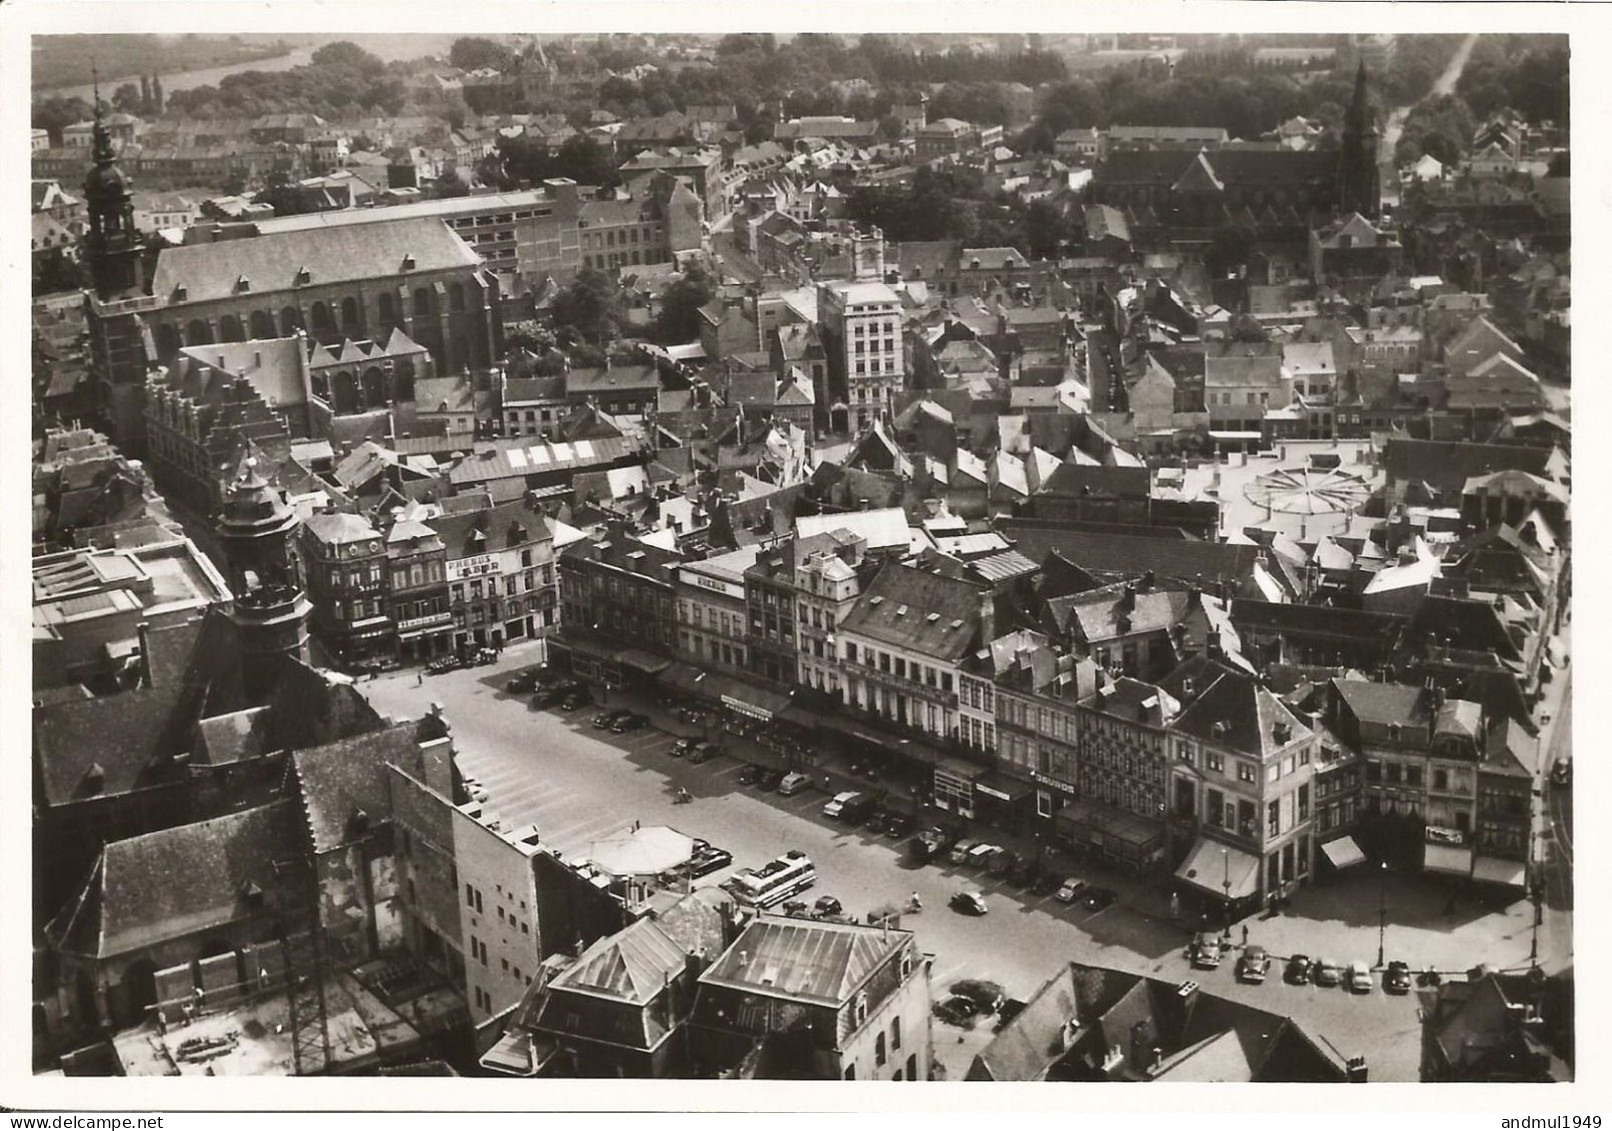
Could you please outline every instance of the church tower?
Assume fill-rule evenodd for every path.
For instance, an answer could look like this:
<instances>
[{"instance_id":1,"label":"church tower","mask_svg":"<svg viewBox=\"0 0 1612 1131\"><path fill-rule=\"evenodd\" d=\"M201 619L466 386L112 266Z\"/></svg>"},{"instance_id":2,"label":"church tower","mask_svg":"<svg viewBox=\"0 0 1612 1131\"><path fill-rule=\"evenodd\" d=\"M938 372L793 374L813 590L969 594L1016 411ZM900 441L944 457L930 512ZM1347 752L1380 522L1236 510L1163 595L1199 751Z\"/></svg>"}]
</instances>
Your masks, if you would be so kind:
<instances>
[{"instance_id":1,"label":"church tower","mask_svg":"<svg viewBox=\"0 0 1612 1131\"><path fill-rule=\"evenodd\" d=\"M303 590L292 545L301 521L282 496L256 471L256 460L249 454L243 458L234 481L226 488L224 507L215 528L225 554L225 570L234 599L231 617L236 626L242 651L241 664L245 690L252 702L262 702L274 686L283 658L307 659L309 604Z\"/></svg>"},{"instance_id":2,"label":"church tower","mask_svg":"<svg viewBox=\"0 0 1612 1131\"><path fill-rule=\"evenodd\" d=\"M1357 212L1368 218L1378 217L1381 198L1378 168L1379 136L1369 101L1365 63L1362 59L1357 72L1353 95L1345 116L1338 160L1338 204L1340 213Z\"/></svg>"},{"instance_id":3,"label":"church tower","mask_svg":"<svg viewBox=\"0 0 1612 1131\"><path fill-rule=\"evenodd\" d=\"M83 185L89 221L85 238L85 250L96 296L105 300L144 290L143 245L135 225L130 182L117 166L110 133L105 126L97 82L94 93L93 165L86 175Z\"/></svg>"}]
</instances>

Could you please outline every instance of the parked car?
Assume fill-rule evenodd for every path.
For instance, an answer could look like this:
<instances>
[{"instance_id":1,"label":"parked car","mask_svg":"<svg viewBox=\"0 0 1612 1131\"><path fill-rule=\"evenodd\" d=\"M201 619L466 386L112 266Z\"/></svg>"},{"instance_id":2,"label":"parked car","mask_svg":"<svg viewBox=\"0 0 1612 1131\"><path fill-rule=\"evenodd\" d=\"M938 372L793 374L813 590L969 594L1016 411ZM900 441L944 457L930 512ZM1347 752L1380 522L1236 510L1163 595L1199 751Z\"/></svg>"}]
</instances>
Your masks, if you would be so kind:
<instances>
[{"instance_id":1,"label":"parked car","mask_svg":"<svg viewBox=\"0 0 1612 1131\"><path fill-rule=\"evenodd\" d=\"M702 877L728 866L734 861L730 851L706 844L697 847L690 861L688 868L691 875L696 878Z\"/></svg>"},{"instance_id":2,"label":"parked car","mask_svg":"<svg viewBox=\"0 0 1612 1131\"><path fill-rule=\"evenodd\" d=\"M1408 993L1411 987L1412 976L1407 963L1395 960L1388 963L1384 976L1384 988L1386 992L1398 994Z\"/></svg>"},{"instance_id":3,"label":"parked car","mask_svg":"<svg viewBox=\"0 0 1612 1131\"><path fill-rule=\"evenodd\" d=\"M1033 894L1043 896L1054 893L1059 890L1065 882L1055 870L1045 869L1032 881L1031 890Z\"/></svg>"},{"instance_id":4,"label":"parked car","mask_svg":"<svg viewBox=\"0 0 1612 1131\"><path fill-rule=\"evenodd\" d=\"M823 805L821 811L823 816L833 818L839 818L848 806L857 801L862 795L856 791L846 791L837 794Z\"/></svg>"},{"instance_id":5,"label":"parked car","mask_svg":"<svg viewBox=\"0 0 1612 1131\"><path fill-rule=\"evenodd\" d=\"M1004 877L1010 875L1018 864L1018 858L1016 853L1009 849L1003 849L994 854L988 864L990 875Z\"/></svg>"},{"instance_id":6,"label":"parked car","mask_svg":"<svg viewBox=\"0 0 1612 1131\"><path fill-rule=\"evenodd\" d=\"M1343 977L1343 970L1340 964L1331 958L1323 957L1316 960L1313 976L1313 981L1316 985L1330 987L1339 985Z\"/></svg>"},{"instance_id":7,"label":"parked car","mask_svg":"<svg viewBox=\"0 0 1612 1131\"><path fill-rule=\"evenodd\" d=\"M916 827L916 820L911 814L899 813L891 813L886 821L884 828L884 836L893 839L900 839L911 835Z\"/></svg>"},{"instance_id":8,"label":"parked car","mask_svg":"<svg viewBox=\"0 0 1612 1131\"><path fill-rule=\"evenodd\" d=\"M796 772L792 772L785 775L778 785L778 792L784 796L792 796L811 787L811 779L808 775Z\"/></svg>"},{"instance_id":9,"label":"parked car","mask_svg":"<svg viewBox=\"0 0 1612 1131\"><path fill-rule=\"evenodd\" d=\"M988 910L984 895L976 890L964 890L956 893L951 897L950 905L953 909L966 914L980 916L987 914Z\"/></svg>"},{"instance_id":10,"label":"parked car","mask_svg":"<svg viewBox=\"0 0 1612 1131\"><path fill-rule=\"evenodd\" d=\"M761 768L753 764L744 764L735 776L735 781L741 785L749 785L755 782Z\"/></svg>"},{"instance_id":11,"label":"parked car","mask_svg":"<svg viewBox=\"0 0 1612 1131\"><path fill-rule=\"evenodd\" d=\"M813 906L813 913L820 917L843 915L843 906L840 900L831 895L824 895L817 898Z\"/></svg>"},{"instance_id":12,"label":"parked car","mask_svg":"<svg viewBox=\"0 0 1612 1131\"><path fill-rule=\"evenodd\" d=\"M781 906L782 913L789 917L803 918L809 916L810 908L806 902L798 900L785 901Z\"/></svg>"},{"instance_id":13,"label":"parked car","mask_svg":"<svg viewBox=\"0 0 1612 1131\"><path fill-rule=\"evenodd\" d=\"M1017 999L1009 999L1003 1003L998 1011L998 1019L993 1031L999 1032L1025 1009L1028 1003Z\"/></svg>"},{"instance_id":14,"label":"parked car","mask_svg":"<svg viewBox=\"0 0 1612 1131\"><path fill-rule=\"evenodd\" d=\"M1250 944L1245 948L1237 963L1236 972L1238 979L1246 982L1261 983L1265 981L1271 962L1269 954L1263 946Z\"/></svg>"},{"instance_id":15,"label":"parked car","mask_svg":"<svg viewBox=\"0 0 1612 1131\"><path fill-rule=\"evenodd\" d=\"M920 861L929 861L948 851L956 841L958 833L939 824L926 829L911 842L913 855Z\"/></svg>"},{"instance_id":16,"label":"parked car","mask_svg":"<svg viewBox=\"0 0 1612 1131\"><path fill-rule=\"evenodd\" d=\"M1066 903L1073 903L1077 901L1086 887L1086 883L1073 876L1063 881L1056 894L1059 901Z\"/></svg>"},{"instance_id":17,"label":"parked car","mask_svg":"<svg viewBox=\"0 0 1612 1131\"><path fill-rule=\"evenodd\" d=\"M668 750L668 754L675 758L680 758L690 753L699 746L702 740L696 738L684 737L676 740Z\"/></svg>"},{"instance_id":18,"label":"parked car","mask_svg":"<svg viewBox=\"0 0 1612 1131\"><path fill-rule=\"evenodd\" d=\"M978 1006L971 998L960 994L953 994L933 1006L933 1013L943 1021L956 1026L964 1026L979 1014Z\"/></svg>"},{"instance_id":19,"label":"parked car","mask_svg":"<svg viewBox=\"0 0 1612 1131\"><path fill-rule=\"evenodd\" d=\"M648 716L638 713L628 712L615 720L610 729L615 733L625 733L647 727L651 721Z\"/></svg>"},{"instance_id":20,"label":"parked car","mask_svg":"<svg viewBox=\"0 0 1612 1131\"><path fill-rule=\"evenodd\" d=\"M575 711L591 704L591 697L586 690L580 688L567 693L560 701L559 705L566 711Z\"/></svg>"},{"instance_id":21,"label":"parked car","mask_svg":"<svg viewBox=\"0 0 1612 1131\"><path fill-rule=\"evenodd\" d=\"M692 764L702 764L715 758L721 752L714 744L702 740L695 745L688 757L688 761Z\"/></svg>"},{"instance_id":22,"label":"parked car","mask_svg":"<svg viewBox=\"0 0 1612 1131\"><path fill-rule=\"evenodd\" d=\"M1306 985L1311 981L1312 963L1308 956L1302 953L1293 955L1288 959L1284 972L1284 980L1291 984L1298 985Z\"/></svg>"},{"instance_id":23,"label":"parked car","mask_svg":"<svg viewBox=\"0 0 1612 1131\"><path fill-rule=\"evenodd\" d=\"M538 669L530 669L514 676L507 680L505 686L506 692L513 694L524 694L536 690L538 686Z\"/></svg>"},{"instance_id":24,"label":"parked car","mask_svg":"<svg viewBox=\"0 0 1612 1131\"><path fill-rule=\"evenodd\" d=\"M1558 785L1570 785L1572 780L1572 763L1570 758L1562 758L1555 762L1551 769L1551 781Z\"/></svg>"},{"instance_id":25,"label":"parked car","mask_svg":"<svg viewBox=\"0 0 1612 1131\"><path fill-rule=\"evenodd\" d=\"M1371 993L1373 986L1373 981L1369 964L1362 960L1357 960L1350 963L1346 972L1347 988L1354 993Z\"/></svg>"},{"instance_id":26,"label":"parked car","mask_svg":"<svg viewBox=\"0 0 1612 1131\"><path fill-rule=\"evenodd\" d=\"M1194 937L1188 948L1188 955L1193 968L1210 969L1218 968L1221 963L1224 953L1221 937L1214 932L1199 932Z\"/></svg>"},{"instance_id":27,"label":"parked car","mask_svg":"<svg viewBox=\"0 0 1612 1131\"><path fill-rule=\"evenodd\" d=\"M628 709L617 709L603 712L594 717L592 724L595 729L605 730L611 728L617 720L631 713Z\"/></svg>"},{"instance_id":28,"label":"parked car","mask_svg":"<svg viewBox=\"0 0 1612 1131\"><path fill-rule=\"evenodd\" d=\"M1081 904L1088 911L1100 911L1111 905L1117 898L1117 893L1104 887L1096 886L1088 886L1081 898Z\"/></svg>"},{"instance_id":29,"label":"parked car","mask_svg":"<svg viewBox=\"0 0 1612 1131\"><path fill-rule=\"evenodd\" d=\"M969 839L964 839L958 841L952 846L948 856L949 863L955 866L959 866L965 863L969 855L979 842Z\"/></svg>"},{"instance_id":30,"label":"parked car","mask_svg":"<svg viewBox=\"0 0 1612 1131\"><path fill-rule=\"evenodd\" d=\"M1002 851L1000 846L983 842L974 845L969 851L964 862L969 867L979 869L986 868L996 854Z\"/></svg>"},{"instance_id":31,"label":"parked car","mask_svg":"<svg viewBox=\"0 0 1612 1131\"><path fill-rule=\"evenodd\" d=\"M875 835L879 835L888 812L882 805L875 803L866 813L861 820L862 827Z\"/></svg>"},{"instance_id":32,"label":"parked car","mask_svg":"<svg viewBox=\"0 0 1612 1131\"><path fill-rule=\"evenodd\" d=\"M772 768L764 767L758 771L754 785L758 789L765 792L774 790L779 786L784 776L783 772Z\"/></svg>"}]
</instances>

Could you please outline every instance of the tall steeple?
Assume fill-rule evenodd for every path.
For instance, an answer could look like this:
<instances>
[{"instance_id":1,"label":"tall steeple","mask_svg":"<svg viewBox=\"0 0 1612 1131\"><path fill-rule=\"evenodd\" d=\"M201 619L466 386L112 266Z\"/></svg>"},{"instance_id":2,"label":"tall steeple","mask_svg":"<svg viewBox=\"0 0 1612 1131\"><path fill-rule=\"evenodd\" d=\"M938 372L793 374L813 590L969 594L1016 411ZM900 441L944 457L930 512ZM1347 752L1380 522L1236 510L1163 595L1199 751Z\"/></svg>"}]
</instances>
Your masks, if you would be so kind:
<instances>
[{"instance_id":1,"label":"tall steeple","mask_svg":"<svg viewBox=\"0 0 1612 1131\"><path fill-rule=\"evenodd\" d=\"M116 164L111 134L106 125L98 85L98 74L92 69L94 98L93 165L83 181L89 221L85 237L86 254L97 296L107 300L128 291L142 289L144 282L141 240L135 227L132 197L128 180Z\"/></svg>"},{"instance_id":2,"label":"tall steeple","mask_svg":"<svg viewBox=\"0 0 1612 1131\"><path fill-rule=\"evenodd\" d=\"M1341 213L1357 212L1369 218L1375 218L1380 210L1381 197L1378 170L1378 152L1379 136L1369 99L1366 66L1363 58L1358 66L1353 95L1345 115L1338 159L1338 202Z\"/></svg>"}]
</instances>

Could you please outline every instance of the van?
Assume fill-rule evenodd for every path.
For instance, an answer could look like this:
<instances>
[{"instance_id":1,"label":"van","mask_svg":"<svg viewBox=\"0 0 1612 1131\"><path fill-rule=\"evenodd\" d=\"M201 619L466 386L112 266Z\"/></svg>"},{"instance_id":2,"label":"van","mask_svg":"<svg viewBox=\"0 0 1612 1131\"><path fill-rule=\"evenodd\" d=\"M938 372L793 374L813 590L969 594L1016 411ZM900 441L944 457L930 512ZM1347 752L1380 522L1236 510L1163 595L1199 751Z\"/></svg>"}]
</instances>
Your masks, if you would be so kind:
<instances>
[{"instance_id":1,"label":"van","mask_svg":"<svg viewBox=\"0 0 1612 1131\"><path fill-rule=\"evenodd\" d=\"M823 805L821 812L825 817L836 818L841 817L845 812L847 806L856 802L862 795L855 791L848 791L837 794Z\"/></svg>"}]
</instances>

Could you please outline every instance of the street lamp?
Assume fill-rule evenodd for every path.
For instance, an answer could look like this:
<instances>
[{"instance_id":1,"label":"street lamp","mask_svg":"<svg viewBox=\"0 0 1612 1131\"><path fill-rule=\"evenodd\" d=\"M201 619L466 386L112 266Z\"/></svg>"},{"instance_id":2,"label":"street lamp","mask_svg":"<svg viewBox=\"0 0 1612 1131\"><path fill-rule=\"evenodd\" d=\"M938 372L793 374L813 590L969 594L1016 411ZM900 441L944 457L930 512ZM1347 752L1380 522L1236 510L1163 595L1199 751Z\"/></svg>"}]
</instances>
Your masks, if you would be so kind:
<instances>
[{"instance_id":1,"label":"street lamp","mask_svg":"<svg viewBox=\"0 0 1612 1131\"><path fill-rule=\"evenodd\" d=\"M1229 875L1229 849L1223 846L1222 850L1224 879L1223 877L1224 903L1223 909L1224 919L1224 933L1228 938L1230 934L1231 916L1231 885Z\"/></svg>"},{"instance_id":2,"label":"street lamp","mask_svg":"<svg viewBox=\"0 0 1612 1131\"><path fill-rule=\"evenodd\" d=\"M1377 959L1377 968L1383 968L1385 964L1386 894L1386 877L1388 866L1386 859L1380 863L1379 910L1379 947Z\"/></svg>"}]
</instances>

